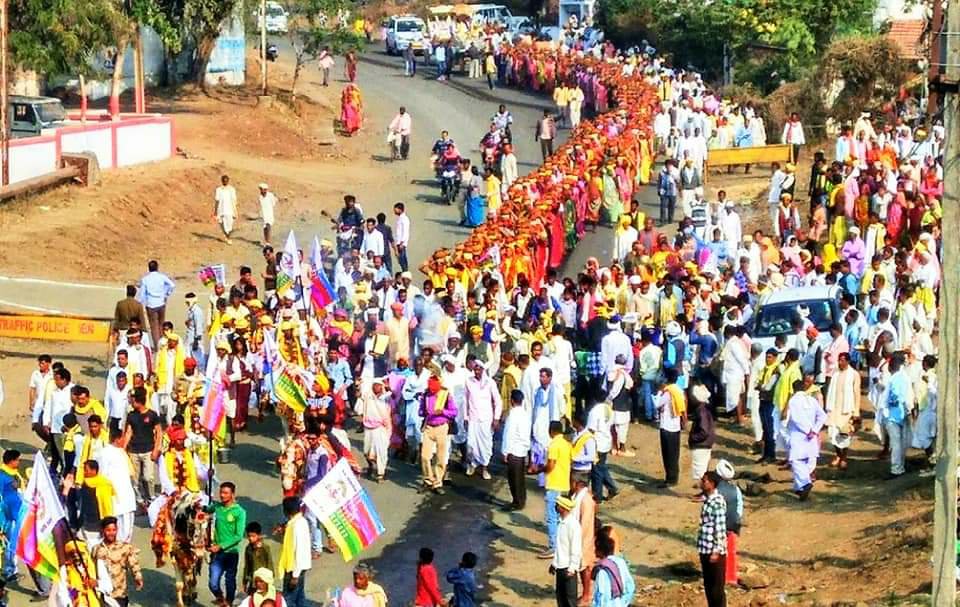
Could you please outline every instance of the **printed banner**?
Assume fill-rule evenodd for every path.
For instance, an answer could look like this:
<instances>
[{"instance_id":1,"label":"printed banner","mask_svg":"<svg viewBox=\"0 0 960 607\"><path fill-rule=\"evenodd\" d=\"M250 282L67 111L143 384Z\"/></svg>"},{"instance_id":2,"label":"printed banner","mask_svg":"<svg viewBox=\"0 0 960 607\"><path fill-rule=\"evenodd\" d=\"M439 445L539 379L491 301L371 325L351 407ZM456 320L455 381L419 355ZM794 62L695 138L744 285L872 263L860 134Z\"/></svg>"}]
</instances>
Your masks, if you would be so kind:
<instances>
[{"instance_id":1,"label":"printed banner","mask_svg":"<svg viewBox=\"0 0 960 607\"><path fill-rule=\"evenodd\" d=\"M216 264L203 267L198 273L198 278L205 287L210 288L217 284L226 285L226 269L224 264Z\"/></svg>"},{"instance_id":2,"label":"printed banner","mask_svg":"<svg viewBox=\"0 0 960 607\"><path fill-rule=\"evenodd\" d=\"M0 337L47 340L93 342L107 342L110 335L111 321L103 319L89 318L70 316L54 316L0 313Z\"/></svg>"},{"instance_id":3,"label":"printed banner","mask_svg":"<svg viewBox=\"0 0 960 607\"><path fill-rule=\"evenodd\" d=\"M338 546L344 561L349 562L375 541L385 530L370 497L360 484L346 459L340 459L334 467L314 486L304 495L303 502L319 520Z\"/></svg>"}]
</instances>

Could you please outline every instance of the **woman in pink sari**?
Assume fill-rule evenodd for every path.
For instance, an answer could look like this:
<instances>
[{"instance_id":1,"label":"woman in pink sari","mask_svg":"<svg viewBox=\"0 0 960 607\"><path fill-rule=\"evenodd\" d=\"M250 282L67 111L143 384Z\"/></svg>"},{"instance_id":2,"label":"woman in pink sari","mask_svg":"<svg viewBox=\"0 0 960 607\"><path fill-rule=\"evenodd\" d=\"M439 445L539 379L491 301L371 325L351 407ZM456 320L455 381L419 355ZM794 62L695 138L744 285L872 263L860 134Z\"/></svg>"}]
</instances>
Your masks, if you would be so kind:
<instances>
[{"instance_id":1,"label":"woman in pink sari","mask_svg":"<svg viewBox=\"0 0 960 607\"><path fill-rule=\"evenodd\" d=\"M341 122L345 133L350 137L361 128L363 117L363 107L362 98L358 87L354 83L349 83L344 89L341 96Z\"/></svg>"}]
</instances>

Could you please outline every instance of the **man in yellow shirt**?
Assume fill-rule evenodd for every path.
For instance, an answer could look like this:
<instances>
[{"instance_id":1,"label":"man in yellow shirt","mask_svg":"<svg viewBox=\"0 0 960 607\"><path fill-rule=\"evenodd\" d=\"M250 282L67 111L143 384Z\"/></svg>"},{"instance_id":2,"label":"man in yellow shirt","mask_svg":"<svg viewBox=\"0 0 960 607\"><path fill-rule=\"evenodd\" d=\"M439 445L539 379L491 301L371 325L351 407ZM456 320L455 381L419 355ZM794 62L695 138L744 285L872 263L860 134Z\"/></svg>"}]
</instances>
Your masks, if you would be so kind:
<instances>
[{"instance_id":1,"label":"man in yellow shirt","mask_svg":"<svg viewBox=\"0 0 960 607\"><path fill-rule=\"evenodd\" d=\"M547 461L544 469L545 485L545 520L548 536L548 549L539 555L539 558L552 559L556 544L557 530L559 523L559 518L556 508L556 502L559 497L569 493L572 458L572 450L571 445L563 434L563 427L561 421L551 421L549 428L549 433L551 438L547 451Z\"/></svg>"},{"instance_id":2,"label":"man in yellow shirt","mask_svg":"<svg viewBox=\"0 0 960 607\"><path fill-rule=\"evenodd\" d=\"M487 167L485 171L485 180L484 178L486 193L487 215L488 219L495 218L501 205L501 181L493 171L491 167Z\"/></svg>"},{"instance_id":3,"label":"man in yellow shirt","mask_svg":"<svg viewBox=\"0 0 960 607\"><path fill-rule=\"evenodd\" d=\"M553 90L553 97L557 110L557 124L558 128L563 124L569 124L568 117L569 90L565 84L562 82Z\"/></svg>"}]
</instances>

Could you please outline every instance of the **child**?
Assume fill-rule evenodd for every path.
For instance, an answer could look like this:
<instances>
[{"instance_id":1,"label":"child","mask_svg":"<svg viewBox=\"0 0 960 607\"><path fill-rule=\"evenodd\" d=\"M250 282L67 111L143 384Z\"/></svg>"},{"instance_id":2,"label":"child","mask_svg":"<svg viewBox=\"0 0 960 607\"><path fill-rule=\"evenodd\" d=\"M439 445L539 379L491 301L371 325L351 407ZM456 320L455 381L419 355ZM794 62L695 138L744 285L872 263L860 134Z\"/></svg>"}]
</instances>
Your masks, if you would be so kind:
<instances>
[{"instance_id":1,"label":"child","mask_svg":"<svg viewBox=\"0 0 960 607\"><path fill-rule=\"evenodd\" d=\"M448 571L446 575L447 582L453 584L454 595L449 607L473 607L477 604L475 596L477 588L475 577L474 569L477 563L477 555L471 552L465 552L462 557L459 566Z\"/></svg>"},{"instance_id":2,"label":"child","mask_svg":"<svg viewBox=\"0 0 960 607\"><path fill-rule=\"evenodd\" d=\"M244 552L243 569L241 580L244 591L248 594L254 593L254 574L258 569L265 568L273 572L272 556L269 547L264 544L262 533L262 525L255 521L247 524L245 531L248 541Z\"/></svg>"},{"instance_id":3,"label":"child","mask_svg":"<svg viewBox=\"0 0 960 607\"><path fill-rule=\"evenodd\" d=\"M430 549L425 547L420 549L417 566L416 585L416 592L414 605L417 607L438 607L443 604L443 598L440 592L438 582L436 569L433 564L434 556L434 552Z\"/></svg>"}]
</instances>

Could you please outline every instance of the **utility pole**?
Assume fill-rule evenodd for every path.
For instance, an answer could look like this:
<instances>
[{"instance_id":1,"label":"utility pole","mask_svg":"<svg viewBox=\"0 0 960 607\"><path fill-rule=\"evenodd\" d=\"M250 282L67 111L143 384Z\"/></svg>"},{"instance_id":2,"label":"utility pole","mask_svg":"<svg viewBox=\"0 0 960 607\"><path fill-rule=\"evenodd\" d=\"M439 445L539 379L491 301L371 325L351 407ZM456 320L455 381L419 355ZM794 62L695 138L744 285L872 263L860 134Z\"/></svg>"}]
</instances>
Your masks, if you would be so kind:
<instances>
[{"instance_id":1,"label":"utility pole","mask_svg":"<svg viewBox=\"0 0 960 607\"><path fill-rule=\"evenodd\" d=\"M943 102L945 125L943 230L943 266L940 301L943 306L939 337L940 358L937 371L938 385L938 405L937 452L934 522L934 558L932 603L933 607L955 607L956 575L958 400L960 395L960 300L956 295L960 290L960 186L960 91L957 87L960 78L960 0L950 0L947 6L946 27L943 33L946 37L946 52L940 62L945 68L939 84L946 92Z\"/></svg>"},{"instance_id":2,"label":"utility pole","mask_svg":"<svg viewBox=\"0 0 960 607\"><path fill-rule=\"evenodd\" d=\"M267 96L267 68L266 47L267 43L266 20L266 0L260 0L260 52L261 74L261 95Z\"/></svg>"},{"instance_id":3,"label":"utility pole","mask_svg":"<svg viewBox=\"0 0 960 607\"><path fill-rule=\"evenodd\" d=\"M3 0L0 4L0 129L2 129L0 159L2 166L0 170L0 186L9 186L9 142L10 132L8 66L8 40L9 18L9 0Z\"/></svg>"}]
</instances>

